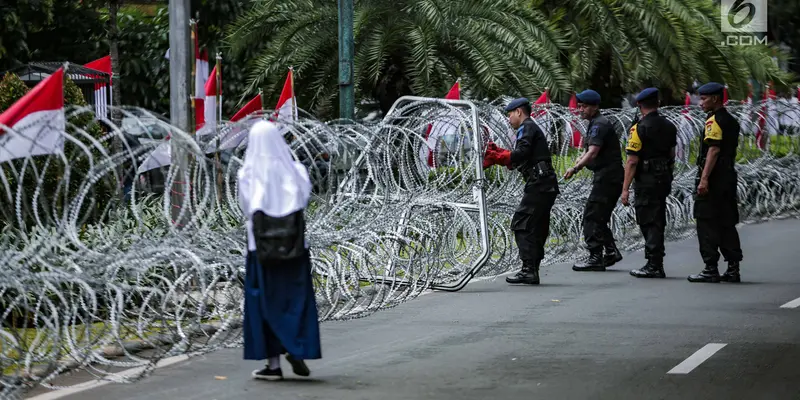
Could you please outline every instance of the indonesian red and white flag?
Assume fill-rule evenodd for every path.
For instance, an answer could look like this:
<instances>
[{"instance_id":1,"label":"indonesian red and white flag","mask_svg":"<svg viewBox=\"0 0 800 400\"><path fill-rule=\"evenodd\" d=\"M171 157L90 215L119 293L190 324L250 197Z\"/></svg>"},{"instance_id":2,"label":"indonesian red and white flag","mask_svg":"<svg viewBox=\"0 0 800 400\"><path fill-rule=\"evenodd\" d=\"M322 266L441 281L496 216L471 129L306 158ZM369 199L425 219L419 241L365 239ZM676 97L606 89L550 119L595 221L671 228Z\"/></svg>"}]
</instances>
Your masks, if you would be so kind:
<instances>
[{"instance_id":1,"label":"indonesian red and white flag","mask_svg":"<svg viewBox=\"0 0 800 400\"><path fill-rule=\"evenodd\" d=\"M552 117L545 109L541 109L532 113L531 118L535 121L546 137L549 135L552 123ZM547 88L542 95L534 102L533 106L543 106L550 103L549 96ZM513 136L514 141L516 141L516 132Z\"/></svg>"},{"instance_id":2,"label":"indonesian red and white flag","mask_svg":"<svg viewBox=\"0 0 800 400\"><path fill-rule=\"evenodd\" d=\"M66 128L63 91L64 70L62 67L41 82L4 112L0 116L0 162L24 157L58 153L63 151L64 138L63 134Z\"/></svg>"},{"instance_id":3,"label":"indonesian red and white flag","mask_svg":"<svg viewBox=\"0 0 800 400\"><path fill-rule=\"evenodd\" d=\"M273 117L274 120L279 123L290 124L294 123L298 118L294 88L293 70L290 68L279 99L277 103Z\"/></svg>"},{"instance_id":4,"label":"indonesian red and white flag","mask_svg":"<svg viewBox=\"0 0 800 400\"><path fill-rule=\"evenodd\" d=\"M573 93L569 101L568 107L570 112L572 115L566 125L566 129L567 137L571 137L571 146L575 148L581 148L582 146L583 138L578 127L578 122L576 122L579 113L577 105L577 98L575 93Z\"/></svg>"},{"instance_id":5,"label":"indonesian red and white flag","mask_svg":"<svg viewBox=\"0 0 800 400\"><path fill-rule=\"evenodd\" d=\"M246 117L251 114L262 110L263 108L262 96L259 94L250 101L231 118L230 122L235 122L240 120Z\"/></svg>"},{"instance_id":6,"label":"indonesian red and white flag","mask_svg":"<svg viewBox=\"0 0 800 400\"><path fill-rule=\"evenodd\" d=\"M200 50L198 37L192 32L195 49L195 69L194 102L196 121L196 131L202 127L205 121L205 109L204 105L205 93L205 87L209 72L208 52L207 49ZM167 49L165 56L166 60L170 58L170 49Z\"/></svg>"},{"instance_id":7,"label":"indonesian red and white flag","mask_svg":"<svg viewBox=\"0 0 800 400\"><path fill-rule=\"evenodd\" d=\"M198 126L202 127L205 126L209 130L215 129L219 112L218 108L221 103L221 82L220 84L220 88L217 87L217 68L215 65L204 87L204 113L205 121L202 123L198 122Z\"/></svg>"},{"instance_id":8,"label":"indonesian red and white flag","mask_svg":"<svg viewBox=\"0 0 800 400\"><path fill-rule=\"evenodd\" d=\"M112 91L111 92L112 87L103 83L95 83L94 96L95 114L99 117L108 117L108 105L114 103L111 101ZM110 56L107 56L83 65L88 68L112 75L112 61Z\"/></svg>"},{"instance_id":9,"label":"indonesian red and white flag","mask_svg":"<svg viewBox=\"0 0 800 400\"><path fill-rule=\"evenodd\" d=\"M195 51L195 103L196 125L196 131L200 129L205 123L205 88L209 73L208 51L204 49L200 52L198 39L195 35L194 39Z\"/></svg>"},{"instance_id":10,"label":"indonesian red and white flag","mask_svg":"<svg viewBox=\"0 0 800 400\"><path fill-rule=\"evenodd\" d=\"M421 160L431 168L435 167L435 162L438 144L439 141L443 136L457 132L457 115L452 118L448 118L429 124L426 131L425 142L420 148L420 154ZM460 82L458 79L445 96L444 98L450 100L460 100ZM449 120L453 120L451 123Z\"/></svg>"},{"instance_id":11,"label":"indonesian red and white flag","mask_svg":"<svg viewBox=\"0 0 800 400\"><path fill-rule=\"evenodd\" d=\"M215 140L208 144L206 148L206 153L212 153L218 150L224 150L238 147L247 138L247 134L251 126L262 119L252 119L249 123L239 124L229 124L224 127L224 133L219 141L218 148ZM262 96L259 94L250 101L235 114L229 121L234 123L243 119L249 115L263 110Z\"/></svg>"}]
</instances>

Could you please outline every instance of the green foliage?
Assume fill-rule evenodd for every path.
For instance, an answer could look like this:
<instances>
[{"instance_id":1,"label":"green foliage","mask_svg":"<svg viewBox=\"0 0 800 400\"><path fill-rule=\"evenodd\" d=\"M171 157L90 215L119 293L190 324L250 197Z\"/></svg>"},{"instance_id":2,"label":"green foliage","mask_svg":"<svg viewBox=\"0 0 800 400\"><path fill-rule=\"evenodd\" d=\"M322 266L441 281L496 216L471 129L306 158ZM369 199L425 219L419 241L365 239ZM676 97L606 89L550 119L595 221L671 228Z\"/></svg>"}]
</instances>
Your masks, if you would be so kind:
<instances>
[{"instance_id":1,"label":"green foliage","mask_svg":"<svg viewBox=\"0 0 800 400\"><path fill-rule=\"evenodd\" d=\"M0 2L0 58L0 71L4 71L32 61L66 61L79 62L83 60L90 61L107 53L107 46L103 40L106 31L97 8L99 1L77 0L12 0Z\"/></svg>"},{"instance_id":2,"label":"green foliage","mask_svg":"<svg viewBox=\"0 0 800 400\"><path fill-rule=\"evenodd\" d=\"M166 8L161 8L153 15L148 15L133 9L127 9L118 13L118 43L120 54L120 87L122 100L125 105L138 106L167 116L169 112L169 61L164 57L169 46L169 22Z\"/></svg>"},{"instance_id":3,"label":"green foliage","mask_svg":"<svg viewBox=\"0 0 800 400\"><path fill-rule=\"evenodd\" d=\"M623 93L633 93L649 85L659 86L667 100L678 102L695 80L703 82L713 80L728 83L732 99L745 97L749 77L761 82L773 81L780 86L792 78L772 62L771 56L787 57L772 46L721 46L725 38L719 27L719 7L711 0L533 0L525 2L418 0L359 0L355 6L355 78L358 98L376 99L384 111L402 94L441 97L456 78L461 77L470 97L478 99L519 94L534 98L547 86L553 99L565 102L572 93L591 86L602 94L604 107L620 107ZM263 87L268 98L277 98L288 66L295 66L297 92L301 105L325 115L334 114L338 100L338 29L336 4L319 0L290 1L266 0L255 2L228 29L228 42L234 52L257 52L248 65L248 96Z\"/></svg>"},{"instance_id":4,"label":"green foliage","mask_svg":"<svg viewBox=\"0 0 800 400\"><path fill-rule=\"evenodd\" d=\"M120 81L121 96L125 105L137 106L165 115L169 114L169 61L164 56L169 46L169 24L167 7L159 7L152 12L146 13L137 8L125 7L118 12L118 44L120 51ZM200 39L200 46L209 50L211 68L213 68L221 34L223 27L231 18L235 18L242 7L240 2L231 0L220 1L192 0L192 7L199 12L198 34ZM231 96L223 96L223 113L230 118L243 104L238 103L239 98L233 95L242 93L245 80L241 66L245 64L244 60L231 58L227 53L223 53L223 69L224 90Z\"/></svg>"},{"instance_id":5,"label":"green foliage","mask_svg":"<svg viewBox=\"0 0 800 400\"><path fill-rule=\"evenodd\" d=\"M592 86L602 94L605 107L618 107L624 92L636 92L647 86L659 86L669 103L680 104L684 90L690 88L695 80L702 82L713 81L727 83L732 98L744 98L747 93L749 77L761 82L773 80L777 83L787 81L791 77L781 71L771 60L771 56L786 57L771 46L724 46L725 36L720 30L719 7L710 0L536 0L531 5L537 9L547 10L549 18L564 29L570 44L567 63L571 72L571 79L576 91Z\"/></svg>"},{"instance_id":6,"label":"green foliage","mask_svg":"<svg viewBox=\"0 0 800 400\"><path fill-rule=\"evenodd\" d=\"M0 83L0 113L1 113L10 107L15 102L26 94L30 90L18 76L12 73L6 73Z\"/></svg>"},{"instance_id":7,"label":"green foliage","mask_svg":"<svg viewBox=\"0 0 800 400\"><path fill-rule=\"evenodd\" d=\"M486 0L449 1L445 0L356 0L354 21L355 63L354 77L358 97L376 99L385 112L399 96L410 94L441 97L459 76L472 98L492 98L502 94L535 96L548 87L556 93L569 88L566 71L558 62L557 54L567 46L561 34L540 12L526 8L523 3ZM235 56L245 51L257 52L248 65L248 96L255 94L259 88L264 88L267 98L277 98L290 65L296 72L296 90L299 101L305 108L324 115L333 115L338 103L338 28L336 3L322 0L304 1L266 0L252 3L251 8L229 27L227 40Z\"/></svg>"}]
</instances>

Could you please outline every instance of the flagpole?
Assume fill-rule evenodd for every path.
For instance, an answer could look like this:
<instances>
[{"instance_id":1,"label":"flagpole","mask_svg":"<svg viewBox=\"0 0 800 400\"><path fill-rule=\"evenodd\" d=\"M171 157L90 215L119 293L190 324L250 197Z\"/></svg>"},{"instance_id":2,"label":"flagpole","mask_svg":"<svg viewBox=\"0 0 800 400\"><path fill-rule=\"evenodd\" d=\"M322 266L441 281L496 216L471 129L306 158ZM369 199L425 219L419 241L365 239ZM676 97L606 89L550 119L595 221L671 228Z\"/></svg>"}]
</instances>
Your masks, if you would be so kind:
<instances>
[{"instance_id":1,"label":"flagpole","mask_svg":"<svg viewBox=\"0 0 800 400\"><path fill-rule=\"evenodd\" d=\"M218 52L216 56L216 82L217 106L217 110L215 110L217 117L215 123L215 130L217 130L219 126L222 119L222 85L221 81L222 71L222 59L221 52Z\"/></svg>"},{"instance_id":2,"label":"flagpole","mask_svg":"<svg viewBox=\"0 0 800 400\"><path fill-rule=\"evenodd\" d=\"M197 19L190 19L191 32L192 44L190 53L192 54L191 63L191 80L193 89L191 99L191 113L190 115L191 119L190 130L188 133L192 134L196 133L197 116L196 107L196 99L198 95L197 91L196 78L197 73L196 69L197 59L199 48L199 44L197 36Z\"/></svg>"},{"instance_id":3,"label":"flagpole","mask_svg":"<svg viewBox=\"0 0 800 400\"><path fill-rule=\"evenodd\" d=\"M294 77L293 66L289 67L291 77L291 81L292 109L292 120L293 122L297 120L297 109L295 93L294 82Z\"/></svg>"},{"instance_id":4,"label":"flagpole","mask_svg":"<svg viewBox=\"0 0 800 400\"><path fill-rule=\"evenodd\" d=\"M222 202L222 184L221 163L219 151L220 141L220 125L222 117L222 85L221 81L222 71L222 59L221 52L217 52L216 59L216 77L215 81L217 102L218 103L215 112L218 118L215 118L215 131L216 139L215 160L217 188L217 195L218 201Z\"/></svg>"}]
</instances>

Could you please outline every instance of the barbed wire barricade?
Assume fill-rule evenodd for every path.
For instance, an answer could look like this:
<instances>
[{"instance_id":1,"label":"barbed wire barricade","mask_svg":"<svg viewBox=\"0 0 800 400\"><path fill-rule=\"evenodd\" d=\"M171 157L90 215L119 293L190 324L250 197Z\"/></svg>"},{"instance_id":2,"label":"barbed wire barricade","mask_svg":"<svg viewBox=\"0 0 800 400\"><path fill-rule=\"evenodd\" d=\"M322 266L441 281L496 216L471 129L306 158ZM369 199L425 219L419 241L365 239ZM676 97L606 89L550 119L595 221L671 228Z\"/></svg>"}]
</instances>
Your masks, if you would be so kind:
<instances>
[{"instance_id":1,"label":"barbed wire barricade","mask_svg":"<svg viewBox=\"0 0 800 400\"><path fill-rule=\"evenodd\" d=\"M159 361L174 355L198 354L241 344L242 296L246 234L237 198L236 175L245 153L249 128L256 121L274 115L270 110L190 136L145 110L130 108L113 109L118 122L96 117L89 108L70 108L62 152L3 161L0 177L0 296L4 320L0 335L3 396L10 397L38 384L50 388L63 387L63 372L79 369L104 380L131 381L147 375ZM320 321L361 317L412 299L432 287L457 286L475 275L490 276L518 268L517 251L508 225L524 188L519 174L498 166L481 170L481 154L489 140L512 149L514 137L499 100L492 103L413 99L400 103L380 122L365 124L352 121L318 121L306 114L286 126L286 137L297 159L308 167L314 186L307 219ZM760 104L730 104L728 108L743 124L738 163L740 212L746 221L795 216L800 206L799 109L796 104L775 111ZM668 200L668 239L691 236L695 165L705 114L696 107L661 108L661 112L680 129L673 191ZM553 209L545 265L568 261L582 251L581 213L590 188L589 172L583 171L573 180L560 183L561 193ZM579 156L586 125L572 110L558 105L536 106L532 117L548 136L557 170L562 174ZM612 217L613 232L621 248L634 251L643 245L632 208L618 205ZM636 110L602 110L614 124L624 147ZM118 375L120 369L140 367L136 374ZM5 135L18 134L4 125Z\"/></svg>"}]
</instances>

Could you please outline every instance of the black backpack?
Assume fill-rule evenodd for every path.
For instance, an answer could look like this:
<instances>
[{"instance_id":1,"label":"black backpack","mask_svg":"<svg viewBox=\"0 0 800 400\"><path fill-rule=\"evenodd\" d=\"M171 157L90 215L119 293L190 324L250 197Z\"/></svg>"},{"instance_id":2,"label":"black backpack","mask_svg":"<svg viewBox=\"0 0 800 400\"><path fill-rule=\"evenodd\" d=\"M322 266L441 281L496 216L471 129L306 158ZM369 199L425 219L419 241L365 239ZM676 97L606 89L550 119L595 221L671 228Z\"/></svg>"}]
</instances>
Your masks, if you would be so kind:
<instances>
[{"instance_id":1,"label":"black backpack","mask_svg":"<svg viewBox=\"0 0 800 400\"><path fill-rule=\"evenodd\" d=\"M256 245L256 252L259 262L264 266L275 262L295 260L305 255L305 223L303 209L289 215L277 218L269 216L259 210L252 216L253 233Z\"/></svg>"}]
</instances>

